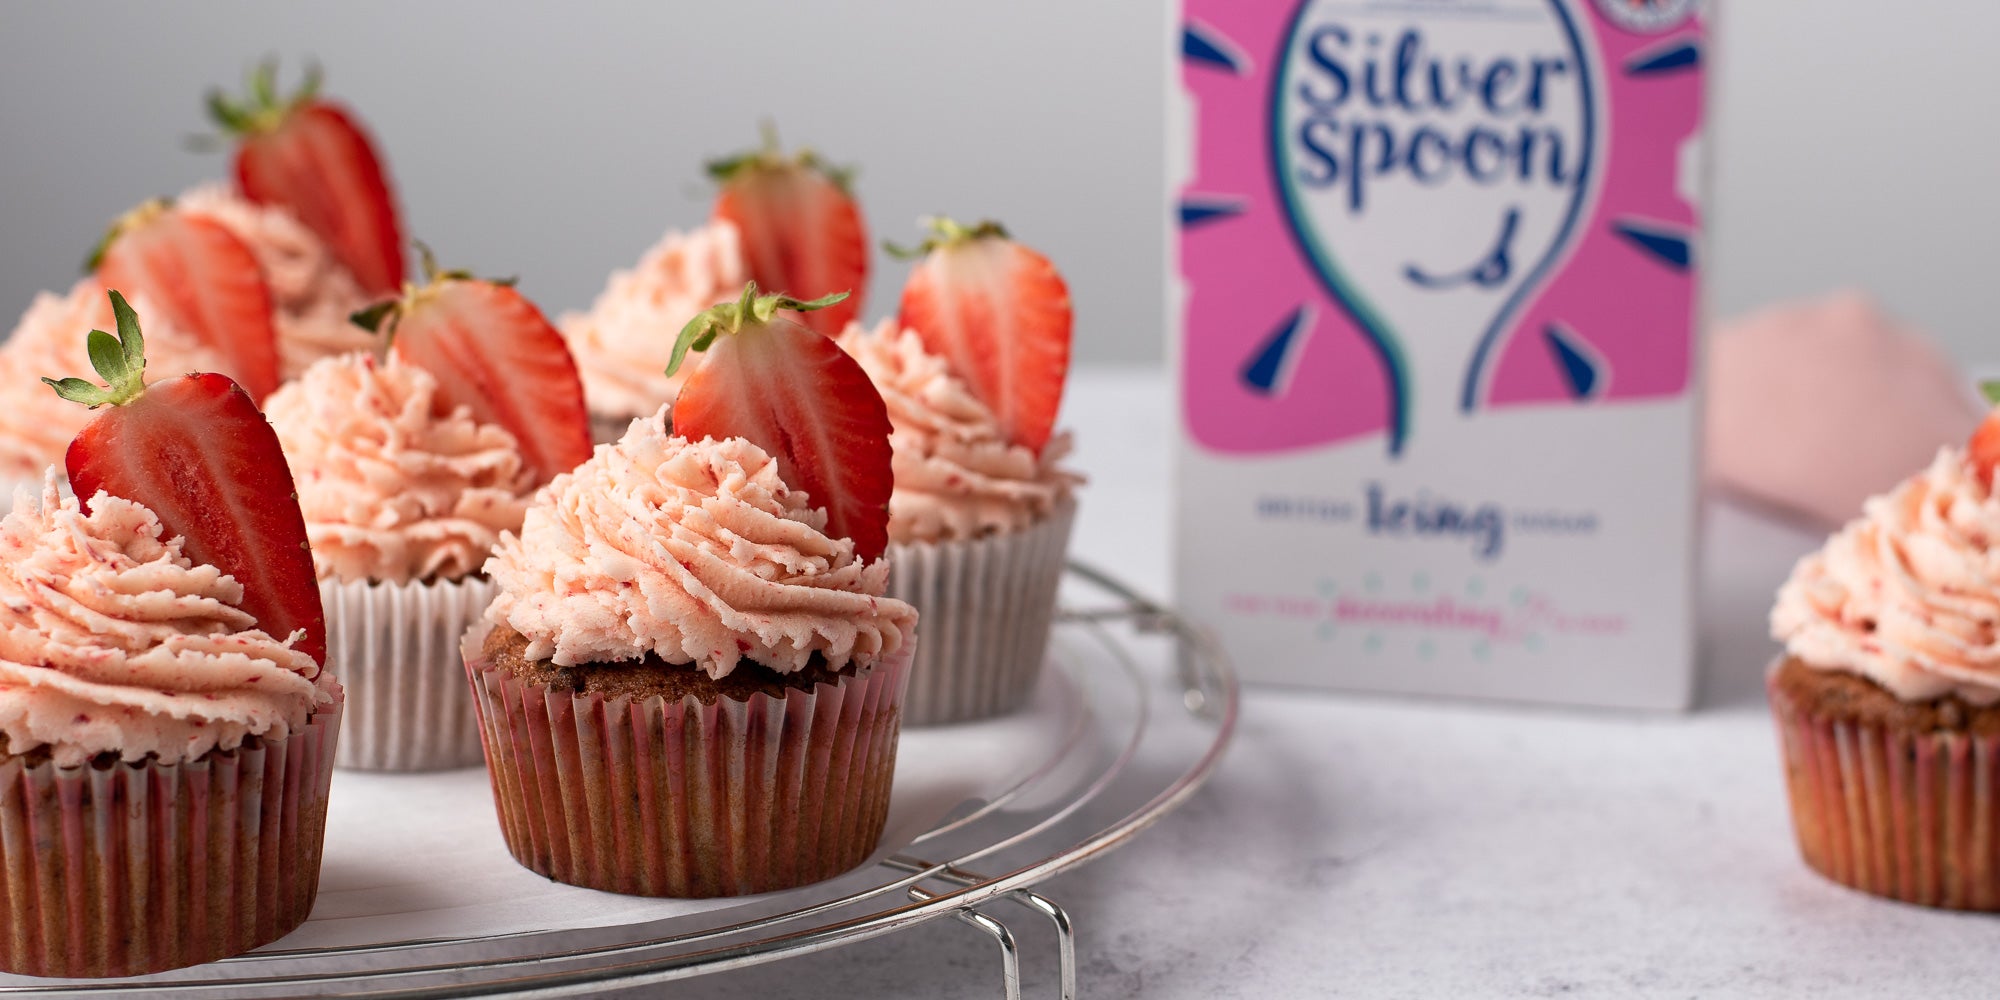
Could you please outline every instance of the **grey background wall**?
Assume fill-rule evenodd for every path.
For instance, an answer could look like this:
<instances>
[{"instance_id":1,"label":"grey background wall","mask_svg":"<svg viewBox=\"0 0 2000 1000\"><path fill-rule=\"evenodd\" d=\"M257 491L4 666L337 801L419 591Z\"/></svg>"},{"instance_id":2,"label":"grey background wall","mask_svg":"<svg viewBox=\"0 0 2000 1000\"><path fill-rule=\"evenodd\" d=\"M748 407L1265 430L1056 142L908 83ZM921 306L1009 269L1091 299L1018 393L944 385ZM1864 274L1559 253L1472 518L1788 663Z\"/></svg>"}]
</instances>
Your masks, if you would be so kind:
<instances>
[{"instance_id":1,"label":"grey background wall","mask_svg":"<svg viewBox=\"0 0 2000 1000\"><path fill-rule=\"evenodd\" d=\"M1173 44L1167 0L907 0L537 3L162 4L116 2L0 5L0 324L9 325L37 289L66 287L103 224L134 202L224 174L224 157L184 152L181 138L204 128L199 98L212 84L235 86L246 64L274 52L293 70L309 54L329 68L329 90L361 110L388 154L411 228L455 265L520 276L550 312L586 305L610 268L627 264L665 228L696 223L707 213L701 159L754 143L759 116L775 117L787 137L863 167L857 186L878 236L907 239L924 212L1001 217L1069 272L1080 315L1078 354L1084 361L1146 361L1162 355L1163 95ZM1996 361L1987 274L2000 247L2000 197L1983 48L2000 33L2000 6L1923 1L1887 14L1871 0L1740 0L1722 5L1714 114L1710 299L1718 315L1844 284L1863 286L1971 362ZM891 310L902 267L880 259L868 312Z\"/></svg>"}]
</instances>

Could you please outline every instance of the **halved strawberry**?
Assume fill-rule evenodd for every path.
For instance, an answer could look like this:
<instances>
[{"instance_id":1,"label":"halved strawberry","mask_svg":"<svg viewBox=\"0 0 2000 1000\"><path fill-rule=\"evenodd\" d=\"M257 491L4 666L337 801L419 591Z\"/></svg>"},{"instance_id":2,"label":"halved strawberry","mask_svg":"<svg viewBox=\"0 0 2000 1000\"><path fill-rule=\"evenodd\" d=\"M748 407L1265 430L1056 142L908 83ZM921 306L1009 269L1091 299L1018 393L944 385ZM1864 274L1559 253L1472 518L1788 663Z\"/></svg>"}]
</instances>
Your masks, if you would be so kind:
<instances>
[{"instance_id":1,"label":"halved strawberry","mask_svg":"<svg viewBox=\"0 0 2000 1000\"><path fill-rule=\"evenodd\" d=\"M361 325L389 334L391 351L431 373L438 381L437 405L445 409L467 406L476 420L505 427L517 439L525 462L543 483L587 460L593 449L581 378L565 341L540 310L507 281L482 281L463 271L440 272L422 245L426 285L411 288L401 299L381 303L354 316Z\"/></svg>"},{"instance_id":2,"label":"halved strawberry","mask_svg":"<svg viewBox=\"0 0 2000 1000\"><path fill-rule=\"evenodd\" d=\"M1071 356L1072 310L1067 286L1048 258L1010 239L1000 224L988 221L969 228L945 217L926 220L936 234L919 247L923 255L907 280L900 303L900 324L916 331L929 351L940 356L982 402L994 411L1007 438L1039 453L1053 432Z\"/></svg>"},{"instance_id":3,"label":"halved strawberry","mask_svg":"<svg viewBox=\"0 0 2000 1000\"><path fill-rule=\"evenodd\" d=\"M888 502L892 488L890 424L885 403L860 365L829 338L777 313L782 309L807 314L839 302L841 294L805 302L779 295L760 296L751 281L738 302L718 305L700 314L681 331L667 374L677 371L689 350L705 351L705 359L687 379L672 410L673 432L691 439L741 437L776 457L780 475L788 486L806 493L810 502L827 510L827 535L852 539L860 559L875 560L887 547Z\"/></svg>"},{"instance_id":4,"label":"halved strawberry","mask_svg":"<svg viewBox=\"0 0 2000 1000\"><path fill-rule=\"evenodd\" d=\"M68 476L85 509L100 490L152 509L169 535L182 537L186 556L196 563L215 566L243 585L242 609L256 617L258 628L281 639L302 628L305 637L295 646L323 664L326 652L325 622L313 561L291 474L275 432L243 389L225 375L205 373L172 377L150 386L145 384L143 342L136 315L118 291L109 292L119 334L92 330L87 337L92 365L109 385L101 387L81 378L45 379L62 397L92 407L109 406L72 441L65 456Z\"/></svg>"},{"instance_id":5,"label":"halved strawberry","mask_svg":"<svg viewBox=\"0 0 2000 1000\"><path fill-rule=\"evenodd\" d=\"M761 287L802 301L845 291L850 297L816 313L802 314L801 322L829 336L835 335L860 313L869 267L869 247L865 223L848 186L848 172L828 167L809 149L788 157L781 153L775 135L767 130L765 146L759 151L711 162L707 170L721 185L711 217L730 222L737 228L749 278Z\"/></svg>"},{"instance_id":6,"label":"halved strawberry","mask_svg":"<svg viewBox=\"0 0 2000 1000\"><path fill-rule=\"evenodd\" d=\"M233 163L240 193L251 202L283 206L326 243L334 255L371 295L393 295L401 288L406 272L402 229L390 184L373 144L356 119L345 108L317 96L320 79L317 67L310 67L299 92L281 101L275 93L275 65L266 62L251 74L249 99L233 103L217 89L207 98L211 115L224 130L240 137Z\"/></svg>"},{"instance_id":7,"label":"halved strawberry","mask_svg":"<svg viewBox=\"0 0 2000 1000\"><path fill-rule=\"evenodd\" d=\"M212 219L175 212L167 202L155 199L117 219L88 264L104 287L128 290L144 296L171 326L194 335L226 361L222 373L238 381L256 402L275 389L280 380L276 329L272 320L272 296L251 250L226 228Z\"/></svg>"},{"instance_id":8,"label":"halved strawberry","mask_svg":"<svg viewBox=\"0 0 2000 1000\"><path fill-rule=\"evenodd\" d=\"M1995 467L2000 465L2000 408L1996 408L1989 413L1975 430L1968 444L1967 455L1980 480L1992 488ZM2000 407L2000 381L1981 383L1981 390L1991 404Z\"/></svg>"}]
</instances>

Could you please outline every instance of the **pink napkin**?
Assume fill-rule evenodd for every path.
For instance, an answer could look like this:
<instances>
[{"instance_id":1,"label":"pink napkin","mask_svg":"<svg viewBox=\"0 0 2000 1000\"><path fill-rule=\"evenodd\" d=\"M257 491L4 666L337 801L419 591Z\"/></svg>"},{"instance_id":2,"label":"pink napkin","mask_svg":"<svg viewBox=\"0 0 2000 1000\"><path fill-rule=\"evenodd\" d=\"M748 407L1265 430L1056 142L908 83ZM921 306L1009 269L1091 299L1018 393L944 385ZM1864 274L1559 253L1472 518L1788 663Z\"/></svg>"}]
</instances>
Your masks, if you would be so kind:
<instances>
[{"instance_id":1,"label":"pink napkin","mask_svg":"<svg viewBox=\"0 0 2000 1000\"><path fill-rule=\"evenodd\" d=\"M1828 526L1857 517L1864 498L1884 491L1927 464L1942 444L1962 445L1986 412L1954 365L1926 337L1892 322L1866 295L1844 291L1817 300L1780 304L1717 326L1708 345L1706 451L1708 486Z\"/></svg>"}]
</instances>

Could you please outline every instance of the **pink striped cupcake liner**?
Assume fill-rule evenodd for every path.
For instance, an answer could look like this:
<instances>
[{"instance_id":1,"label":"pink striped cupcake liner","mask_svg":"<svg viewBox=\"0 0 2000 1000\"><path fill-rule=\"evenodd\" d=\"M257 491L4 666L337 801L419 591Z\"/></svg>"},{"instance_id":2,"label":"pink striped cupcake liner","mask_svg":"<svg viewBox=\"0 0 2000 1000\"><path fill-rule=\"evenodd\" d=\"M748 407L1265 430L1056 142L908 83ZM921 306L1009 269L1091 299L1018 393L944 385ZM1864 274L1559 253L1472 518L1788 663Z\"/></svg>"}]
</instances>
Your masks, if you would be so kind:
<instances>
[{"instance_id":1,"label":"pink striped cupcake liner","mask_svg":"<svg viewBox=\"0 0 2000 1000\"><path fill-rule=\"evenodd\" d=\"M919 611L924 639L916 655L905 712L906 723L917 727L996 717L1019 709L1031 695L1044 663L1077 504L1066 496L1049 516L1023 530L967 541L892 543L888 551L891 573L886 595L913 604Z\"/></svg>"},{"instance_id":2,"label":"pink striped cupcake liner","mask_svg":"<svg viewBox=\"0 0 2000 1000\"><path fill-rule=\"evenodd\" d=\"M2000 911L2000 806L1994 791L2000 780L2000 738L1957 732L1896 732L1851 721L1812 716L1789 699L1773 681L1767 684L1779 731L1794 825L1801 853L1809 866L1832 881L1867 893L1926 906L1969 910Z\"/></svg>"},{"instance_id":3,"label":"pink striped cupcake liner","mask_svg":"<svg viewBox=\"0 0 2000 1000\"><path fill-rule=\"evenodd\" d=\"M888 660L836 684L705 704L691 695L671 704L663 697L611 699L530 685L480 659L480 647L491 626L482 622L467 633L464 648L503 837L519 864L559 882L626 894L694 898L769 892L820 881L856 868L873 852L886 821L911 645Z\"/></svg>"},{"instance_id":4,"label":"pink striped cupcake liner","mask_svg":"<svg viewBox=\"0 0 2000 1000\"><path fill-rule=\"evenodd\" d=\"M0 970L23 975L74 978L128 977L194 965L241 953L277 940L304 922L316 897L330 783L343 699L336 684L335 700L289 736L170 765L151 763L62 768L13 756L0 763L0 896L7 903L0 943Z\"/></svg>"},{"instance_id":5,"label":"pink striped cupcake liner","mask_svg":"<svg viewBox=\"0 0 2000 1000\"><path fill-rule=\"evenodd\" d=\"M483 758L472 694L464 679L459 641L495 597L497 586L489 579L469 578L455 581L391 583L321 581L320 589L328 627L329 661L348 690L346 718L335 765L343 768L408 772L477 767Z\"/></svg>"}]
</instances>

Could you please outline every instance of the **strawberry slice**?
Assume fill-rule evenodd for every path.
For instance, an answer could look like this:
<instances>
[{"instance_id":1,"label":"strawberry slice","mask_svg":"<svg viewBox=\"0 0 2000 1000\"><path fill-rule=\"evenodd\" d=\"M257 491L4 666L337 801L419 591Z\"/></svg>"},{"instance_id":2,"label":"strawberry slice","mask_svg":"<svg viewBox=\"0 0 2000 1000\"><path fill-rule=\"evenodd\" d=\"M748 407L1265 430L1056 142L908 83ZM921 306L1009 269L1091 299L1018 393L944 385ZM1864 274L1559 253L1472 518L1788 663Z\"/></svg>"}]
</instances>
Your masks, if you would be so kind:
<instances>
[{"instance_id":1,"label":"strawberry slice","mask_svg":"<svg viewBox=\"0 0 2000 1000\"><path fill-rule=\"evenodd\" d=\"M538 308L508 282L480 280L463 271L439 272L428 249L419 244L427 284L354 315L360 325L389 334L390 347L399 357L430 372L438 380L437 404L443 412L464 405L476 420L504 427L516 438L525 462L543 483L585 461L593 450L581 379L566 342Z\"/></svg>"},{"instance_id":2,"label":"strawberry slice","mask_svg":"<svg viewBox=\"0 0 2000 1000\"><path fill-rule=\"evenodd\" d=\"M900 324L916 331L930 352L938 355L996 415L1008 440L1039 453L1051 436L1071 359L1072 306L1065 282L1046 256L1011 240L1000 224L990 221L968 228L948 218L927 219L935 234L918 249L922 256L907 280L900 304Z\"/></svg>"},{"instance_id":3,"label":"strawberry slice","mask_svg":"<svg viewBox=\"0 0 2000 1000\"><path fill-rule=\"evenodd\" d=\"M265 63L252 73L249 99L234 103L217 90L207 98L211 115L226 132L240 137L233 163L239 191L251 202L285 207L326 243L336 258L352 273L365 292L380 296L397 294L406 274L402 227L390 184L373 144L356 119L344 108L317 95L320 79L317 67L309 68L300 91L283 101L275 93L275 64Z\"/></svg>"},{"instance_id":4,"label":"strawberry slice","mask_svg":"<svg viewBox=\"0 0 2000 1000\"><path fill-rule=\"evenodd\" d=\"M205 373L176 376L148 386L144 378L143 340L135 313L118 291L109 294L119 334L92 330L88 336L89 356L107 387L80 378L44 379L63 398L104 410L71 442L66 455L67 474L86 511L98 490L142 504L154 512L168 535L182 537L185 555L195 563L213 565L243 585L242 609L256 617L257 627L278 639L305 630L296 647L323 664L326 653L325 621L304 522L295 496L293 479L275 433L246 392L226 375Z\"/></svg>"},{"instance_id":5,"label":"strawberry slice","mask_svg":"<svg viewBox=\"0 0 2000 1000\"><path fill-rule=\"evenodd\" d=\"M1995 468L2000 466L2000 409L1993 409L1975 430L1968 444L1967 456L1979 480L1992 488ZM1991 404L2000 407L2000 381L1981 382L1980 389Z\"/></svg>"},{"instance_id":6,"label":"strawberry slice","mask_svg":"<svg viewBox=\"0 0 2000 1000\"><path fill-rule=\"evenodd\" d=\"M841 294L805 302L779 295L760 296L751 281L738 302L720 304L695 317L680 333L667 373L674 375L690 350L705 351L705 359L686 380L672 410L673 432L689 439L741 437L776 457L781 479L827 511L827 535L852 539L861 560L877 559L887 547L888 504L893 484L888 409L862 367L831 339L777 312L784 309L808 315L840 301Z\"/></svg>"},{"instance_id":7,"label":"strawberry slice","mask_svg":"<svg viewBox=\"0 0 2000 1000\"><path fill-rule=\"evenodd\" d=\"M708 171L721 185L712 213L713 219L731 222L738 230L748 277L761 287L801 300L845 292L851 296L816 313L803 314L800 321L828 336L836 335L860 313L869 267L869 248L866 227L858 205L848 189L849 173L826 166L810 149L789 157L781 154L775 134L767 129L764 149L709 163Z\"/></svg>"},{"instance_id":8,"label":"strawberry slice","mask_svg":"<svg viewBox=\"0 0 2000 1000\"><path fill-rule=\"evenodd\" d=\"M104 287L131 290L147 298L172 327L189 332L225 359L223 374L232 377L258 402L280 384L279 358L270 291L251 250L229 230L212 219L173 212L168 202L156 200L143 204L115 222L89 263Z\"/></svg>"}]
</instances>

